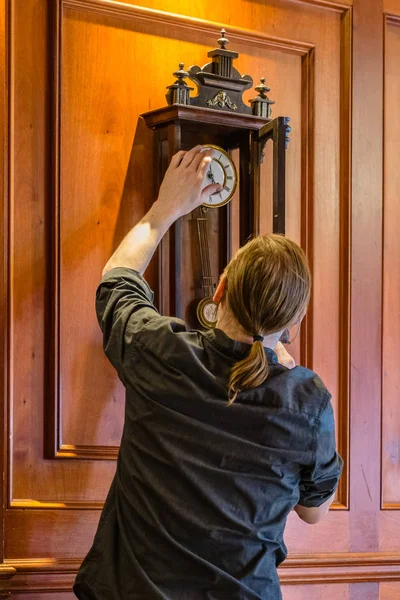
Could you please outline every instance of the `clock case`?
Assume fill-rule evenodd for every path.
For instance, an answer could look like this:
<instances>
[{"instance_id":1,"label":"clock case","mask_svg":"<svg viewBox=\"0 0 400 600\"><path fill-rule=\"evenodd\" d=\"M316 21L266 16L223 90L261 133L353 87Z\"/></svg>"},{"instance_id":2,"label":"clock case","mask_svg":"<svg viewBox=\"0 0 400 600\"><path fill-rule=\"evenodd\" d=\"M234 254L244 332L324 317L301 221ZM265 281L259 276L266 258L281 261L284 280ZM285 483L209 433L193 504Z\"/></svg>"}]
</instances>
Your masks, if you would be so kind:
<instances>
[{"instance_id":1,"label":"clock case","mask_svg":"<svg viewBox=\"0 0 400 600\"><path fill-rule=\"evenodd\" d=\"M167 99L168 105L141 115L146 125L153 133L156 187L160 185L166 170L173 155L180 150L188 150L198 144L220 146L229 153L236 151L239 200L239 244L243 245L250 237L260 233L260 172L265 145L270 139L273 144L272 221L274 233L285 234L285 153L288 143L289 117L270 118L272 101L267 96L268 89L263 78L256 90L259 95L250 101L251 107L246 106L242 100L243 91L252 85L252 78L246 74L243 78L231 63L238 57L237 53L226 50L227 40L224 29L218 42L221 47L207 53L213 60L201 69L196 66L184 72L182 63L174 74L177 78L174 84L168 87ZM192 217L188 215L175 223L162 241L155 257L158 283L155 290L157 306L162 314L184 318L193 328L198 325L193 306L202 299L201 282L197 273L199 263L191 256L191 265L183 264L188 253L188 244L194 245L194 229L187 226ZM210 227L210 254L216 278L221 273L232 256L232 227L231 202L219 208L209 209ZM188 76L196 83L198 94L194 97L189 97L193 88L188 86L185 80Z\"/></svg>"}]
</instances>

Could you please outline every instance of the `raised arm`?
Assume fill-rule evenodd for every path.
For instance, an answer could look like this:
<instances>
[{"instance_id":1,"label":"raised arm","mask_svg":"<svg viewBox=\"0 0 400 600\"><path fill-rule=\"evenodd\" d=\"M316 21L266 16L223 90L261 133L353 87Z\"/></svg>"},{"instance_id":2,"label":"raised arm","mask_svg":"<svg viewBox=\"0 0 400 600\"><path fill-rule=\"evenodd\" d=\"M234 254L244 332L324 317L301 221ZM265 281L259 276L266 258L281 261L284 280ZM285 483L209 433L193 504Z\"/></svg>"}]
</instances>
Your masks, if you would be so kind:
<instances>
[{"instance_id":1,"label":"raised arm","mask_svg":"<svg viewBox=\"0 0 400 600\"><path fill-rule=\"evenodd\" d=\"M158 198L150 210L126 236L107 263L103 271L103 275L110 270L117 267L125 267L133 269L143 274L151 259L161 239L174 221L193 210L202 203L211 194L220 190L220 184L206 185L204 181L206 172L211 159L210 152L202 151L202 146L197 146L188 152L180 151L172 159L159 191Z\"/></svg>"}]
</instances>

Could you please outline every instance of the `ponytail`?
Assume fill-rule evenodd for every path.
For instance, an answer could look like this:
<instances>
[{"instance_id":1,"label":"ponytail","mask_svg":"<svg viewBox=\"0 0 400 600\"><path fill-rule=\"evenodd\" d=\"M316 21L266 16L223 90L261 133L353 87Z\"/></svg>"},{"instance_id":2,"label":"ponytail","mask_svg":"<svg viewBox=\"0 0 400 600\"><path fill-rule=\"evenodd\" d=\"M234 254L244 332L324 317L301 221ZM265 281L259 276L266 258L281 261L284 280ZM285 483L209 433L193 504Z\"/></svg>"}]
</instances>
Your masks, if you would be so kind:
<instances>
[{"instance_id":1,"label":"ponytail","mask_svg":"<svg viewBox=\"0 0 400 600\"><path fill-rule=\"evenodd\" d=\"M231 371L229 380L228 395L229 400L228 405L232 405L240 391L252 388L259 386L264 382L268 375L269 368L267 359L262 342L259 339L252 344L249 354L243 359L235 363Z\"/></svg>"},{"instance_id":2,"label":"ponytail","mask_svg":"<svg viewBox=\"0 0 400 600\"><path fill-rule=\"evenodd\" d=\"M288 327L305 312L310 298L311 280L310 271L304 253L296 243L282 236L273 234L258 236L239 249L225 269L226 285L226 308L242 331L253 337L254 341L248 355L233 366L230 374L228 386L228 404L232 405L240 391L257 387L262 384L268 376L268 361L262 342L263 336L280 331Z\"/></svg>"}]
</instances>

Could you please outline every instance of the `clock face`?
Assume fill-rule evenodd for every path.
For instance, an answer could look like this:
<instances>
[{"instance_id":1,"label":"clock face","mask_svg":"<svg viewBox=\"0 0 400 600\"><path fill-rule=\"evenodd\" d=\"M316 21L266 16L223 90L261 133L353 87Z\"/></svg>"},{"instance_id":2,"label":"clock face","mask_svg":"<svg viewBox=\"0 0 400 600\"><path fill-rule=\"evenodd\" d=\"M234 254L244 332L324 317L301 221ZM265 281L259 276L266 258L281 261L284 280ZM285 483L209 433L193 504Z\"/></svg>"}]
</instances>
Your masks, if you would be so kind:
<instances>
[{"instance_id":1,"label":"clock face","mask_svg":"<svg viewBox=\"0 0 400 600\"><path fill-rule=\"evenodd\" d=\"M200 323L206 328L211 328L215 327L217 320L217 310L218 308L211 297L206 297L201 300L197 308L197 316Z\"/></svg>"},{"instance_id":2,"label":"clock face","mask_svg":"<svg viewBox=\"0 0 400 600\"><path fill-rule=\"evenodd\" d=\"M217 183L223 186L222 192L217 192L209 196L208 200L203 203L204 206L211 207L219 207L228 203L231 199L236 189L238 178L236 168L230 155L220 147L212 145L204 146L204 150L212 150L212 159L209 165L206 175L207 183Z\"/></svg>"}]
</instances>

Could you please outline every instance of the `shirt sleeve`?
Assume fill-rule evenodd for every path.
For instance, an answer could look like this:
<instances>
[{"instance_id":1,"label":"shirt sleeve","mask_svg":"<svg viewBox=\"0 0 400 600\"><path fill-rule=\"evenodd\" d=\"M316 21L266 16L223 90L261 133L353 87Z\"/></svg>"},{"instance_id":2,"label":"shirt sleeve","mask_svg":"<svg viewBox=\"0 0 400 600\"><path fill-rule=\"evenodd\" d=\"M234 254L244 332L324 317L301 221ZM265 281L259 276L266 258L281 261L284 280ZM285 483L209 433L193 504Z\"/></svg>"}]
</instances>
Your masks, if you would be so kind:
<instances>
[{"instance_id":1,"label":"shirt sleeve","mask_svg":"<svg viewBox=\"0 0 400 600\"><path fill-rule=\"evenodd\" d=\"M336 450L335 429L334 417L332 405L328 397L327 403L321 414L318 424L314 431L313 456L313 461L312 465L303 469L300 482L300 495L299 504L307 508L318 507L328 500L336 491L343 468L343 460Z\"/></svg>"},{"instance_id":2,"label":"shirt sleeve","mask_svg":"<svg viewBox=\"0 0 400 600\"><path fill-rule=\"evenodd\" d=\"M144 278L137 272L131 269L118 267L110 270L103 277L96 293L96 312L99 324L103 334L103 346L105 353L117 371L121 380L125 382L124 374L132 358L132 346L136 336L150 320L162 319L158 312L153 304L153 293Z\"/></svg>"}]
</instances>

